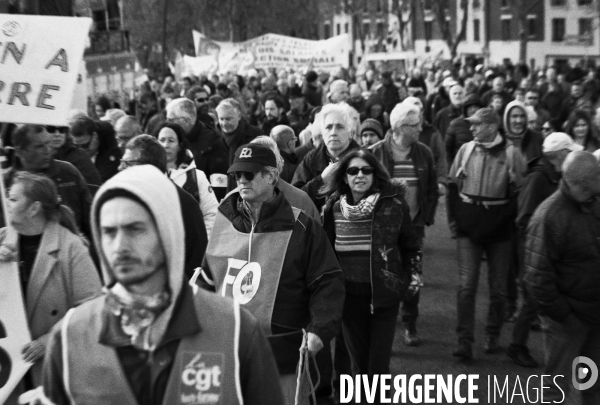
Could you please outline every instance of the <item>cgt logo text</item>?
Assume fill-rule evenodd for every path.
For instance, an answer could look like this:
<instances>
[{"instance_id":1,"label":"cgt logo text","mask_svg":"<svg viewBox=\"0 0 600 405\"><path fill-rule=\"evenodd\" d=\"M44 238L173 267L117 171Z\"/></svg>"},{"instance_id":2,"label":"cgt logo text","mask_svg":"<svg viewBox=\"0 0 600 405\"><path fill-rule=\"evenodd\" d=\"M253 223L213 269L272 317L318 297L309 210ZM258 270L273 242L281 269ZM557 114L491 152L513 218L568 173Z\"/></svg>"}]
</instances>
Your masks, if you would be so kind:
<instances>
[{"instance_id":1,"label":"cgt logo text","mask_svg":"<svg viewBox=\"0 0 600 405\"><path fill-rule=\"evenodd\" d=\"M180 404L195 405L216 405L220 403L222 391L222 372L224 364L224 355L221 353L203 353L183 352L183 358L184 360L181 372L181 381L179 391Z\"/></svg>"},{"instance_id":2,"label":"cgt logo text","mask_svg":"<svg viewBox=\"0 0 600 405\"><path fill-rule=\"evenodd\" d=\"M428 404L442 403L475 404L482 403L535 404L564 403L566 398L565 393L559 384L564 384L564 375L531 375L525 379L518 376L514 379L507 377L487 376L487 392L479 394L479 384L480 376L476 374L461 374L455 377L451 375L416 374L409 377L405 375L375 375L371 377L364 375L351 376L347 375L340 375L340 404L365 401L367 403L399 403ZM573 362L572 375L574 387L579 390L590 389L598 380L598 368L592 360L586 357L577 357ZM553 400L549 399L549 391L554 391Z\"/></svg>"}]
</instances>

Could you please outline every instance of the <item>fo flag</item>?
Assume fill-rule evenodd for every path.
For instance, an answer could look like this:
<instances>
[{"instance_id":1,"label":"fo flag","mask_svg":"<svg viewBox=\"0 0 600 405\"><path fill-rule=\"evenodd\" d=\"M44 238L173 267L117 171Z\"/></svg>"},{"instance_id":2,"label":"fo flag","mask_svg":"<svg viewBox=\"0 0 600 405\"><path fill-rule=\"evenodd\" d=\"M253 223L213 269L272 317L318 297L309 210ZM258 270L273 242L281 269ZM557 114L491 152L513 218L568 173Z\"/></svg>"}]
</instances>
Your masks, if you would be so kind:
<instances>
[{"instance_id":1,"label":"fo flag","mask_svg":"<svg viewBox=\"0 0 600 405\"><path fill-rule=\"evenodd\" d=\"M71 106L80 66L92 19L86 18L34 16L28 15L0 14L0 122L26 123L61 126L65 125L68 112Z\"/></svg>"}]
</instances>

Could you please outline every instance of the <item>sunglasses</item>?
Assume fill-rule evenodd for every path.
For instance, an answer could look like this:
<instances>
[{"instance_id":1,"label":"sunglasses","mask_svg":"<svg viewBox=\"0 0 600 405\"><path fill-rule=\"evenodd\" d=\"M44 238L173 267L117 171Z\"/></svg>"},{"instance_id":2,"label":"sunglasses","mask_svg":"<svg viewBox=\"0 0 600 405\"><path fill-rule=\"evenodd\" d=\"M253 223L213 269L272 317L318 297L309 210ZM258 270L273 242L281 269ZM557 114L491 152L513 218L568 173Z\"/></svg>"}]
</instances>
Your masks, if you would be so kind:
<instances>
[{"instance_id":1,"label":"sunglasses","mask_svg":"<svg viewBox=\"0 0 600 405\"><path fill-rule=\"evenodd\" d=\"M69 129L68 127L47 126L45 126L45 127L47 131L47 132L52 133L58 132L62 134L64 134L68 133Z\"/></svg>"},{"instance_id":2,"label":"sunglasses","mask_svg":"<svg viewBox=\"0 0 600 405\"><path fill-rule=\"evenodd\" d=\"M374 173L374 168L370 166L365 166L363 167L348 167L346 171L348 175L354 176L358 175L359 171L363 173L365 175L370 175Z\"/></svg>"},{"instance_id":3,"label":"sunglasses","mask_svg":"<svg viewBox=\"0 0 600 405\"><path fill-rule=\"evenodd\" d=\"M255 175L255 173L246 171L237 171L232 173L235 177L236 181L240 181L242 177L243 176L247 181L251 181L254 179Z\"/></svg>"},{"instance_id":4,"label":"sunglasses","mask_svg":"<svg viewBox=\"0 0 600 405\"><path fill-rule=\"evenodd\" d=\"M196 102L202 103L208 101L208 98L196 98Z\"/></svg>"}]
</instances>

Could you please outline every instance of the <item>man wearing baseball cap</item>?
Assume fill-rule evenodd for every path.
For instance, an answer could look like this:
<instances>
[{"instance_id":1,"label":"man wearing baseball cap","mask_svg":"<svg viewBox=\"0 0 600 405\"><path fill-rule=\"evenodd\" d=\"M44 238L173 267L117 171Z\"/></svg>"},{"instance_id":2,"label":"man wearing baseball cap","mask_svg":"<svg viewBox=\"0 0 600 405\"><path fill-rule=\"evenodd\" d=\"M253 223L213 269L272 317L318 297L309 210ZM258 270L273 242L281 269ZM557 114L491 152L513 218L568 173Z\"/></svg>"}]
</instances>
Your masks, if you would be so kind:
<instances>
[{"instance_id":1,"label":"man wearing baseball cap","mask_svg":"<svg viewBox=\"0 0 600 405\"><path fill-rule=\"evenodd\" d=\"M253 143L240 146L235 153L234 161L228 172L235 177L238 189L227 196L220 205L203 265L204 280L220 295L233 297L255 316L270 341L278 366L286 403L294 404L296 378L295 374L299 356L299 349L303 343L303 329L307 332L307 350L314 356L335 337L339 330L345 292L342 272L333 250L321 225L302 211L292 207L276 186L279 176L275 154L269 148ZM329 396L331 392L323 393L317 392L317 399L320 395Z\"/></svg>"},{"instance_id":2,"label":"man wearing baseball cap","mask_svg":"<svg viewBox=\"0 0 600 405\"><path fill-rule=\"evenodd\" d=\"M532 216L539 205L557 190L562 174L562 165L569 154L573 151L583 151L583 146L576 144L570 136L561 132L555 132L546 137L543 143L543 156L528 162L528 173L519 192L517 222L519 267L523 268L526 229ZM527 290L523 288L523 304L516 319L512 336L512 343L507 349L507 354L515 363L524 367L537 367L538 363L529 353L527 346L529 330L537 315L537 308Z\"/></svg>"},{"instance_id":3,"label":"man wearing baseball cap","mask_svg":"<svg viewBox=\"0 0 600 405\"><path fill-rule=\"evenodd\" d=\"M485 329L486 337L484 352L489 354L499 352L498 340L504 319L504 302L506 298L508 273L511 255L516 199L515 191L521 180L522 169L516 166L518 160L514 146L508 144L499 131L500 119L497 113L491 108L482 108L466 120L471 124L474 140L463 145L458 152L449 173L449 209L456 220L458 260L460 283L458 297L458 323L457 327L458 348L453 355L464 360L472 359L472 345L474 341L475 313L475 300L482 256L485 251L487 256L489 272L490 305Z\"/></svg>"}]
</instances>

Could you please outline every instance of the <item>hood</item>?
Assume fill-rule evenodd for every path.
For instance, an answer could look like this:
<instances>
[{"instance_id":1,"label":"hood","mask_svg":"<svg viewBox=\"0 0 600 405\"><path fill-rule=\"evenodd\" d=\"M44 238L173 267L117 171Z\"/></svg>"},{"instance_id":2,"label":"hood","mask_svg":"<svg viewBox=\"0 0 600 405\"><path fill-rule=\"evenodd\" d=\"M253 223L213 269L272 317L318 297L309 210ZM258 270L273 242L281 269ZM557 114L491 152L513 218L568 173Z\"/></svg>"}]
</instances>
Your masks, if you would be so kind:
<instances>
[{"instance_id":1,"label":"hood","mask_svg":"<svg viewBox=\"0 0 600 405\"><path fill-rule=\"evenodd\" d=\"M104 195L113 190L125 190L140 199L150 211L154 218L165 254L170 289L172 294L171 307L181 292L184 278L184 230L177 190L175 185L158 169L149 165L141 165L132 167L118 173L102 185L95 196L92 207L92 230L95 247L100 257L102 271L105 285L110 286L116 281L113 273L102 251L99 226L99 213L101 206L105 201Z\"/></svg>"},{"instance_id":2,"label":"hood","mask_svg":"<svg viewBox=\"0 0 600 405\"><path fill-rule=\"evenodd\" d=\"M512 138L522 136L524 136L527 131L527 120L528 114L524 104L516 100L514 100L507 105L505 109L503 121L504 129L505 133L508 138ZM520 133L513 133L512 130L508 124L508 119L510 111L514 108L520 108L525 116L525 121L524 130Z\"/></svg>"},{"instance_id":3,"label":"hood","mask_svg":"<svg viewBox=\"0 0 600 405\"><path fill-rule=\"evenodd\" d=\"M476 105L480 108L484 107L483 106L478 96L474 94L468 94L464 99L462 111L464 116L466 117L467 108L472 105Z\"/></svg>"}]
</instances>

